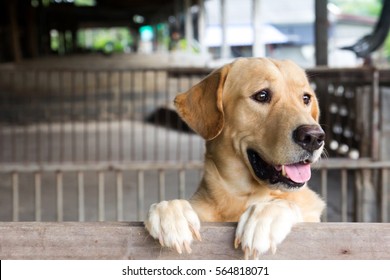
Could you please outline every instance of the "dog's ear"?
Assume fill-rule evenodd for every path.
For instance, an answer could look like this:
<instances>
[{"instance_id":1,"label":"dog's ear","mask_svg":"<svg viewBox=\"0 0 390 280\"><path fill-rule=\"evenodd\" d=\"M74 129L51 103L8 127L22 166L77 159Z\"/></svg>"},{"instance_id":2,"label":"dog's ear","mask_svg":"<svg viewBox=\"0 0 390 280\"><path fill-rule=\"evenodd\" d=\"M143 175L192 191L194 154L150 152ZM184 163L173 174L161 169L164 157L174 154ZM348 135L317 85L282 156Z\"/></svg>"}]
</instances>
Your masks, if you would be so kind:
<instances>
[{"instance_id":1,"label":"dog's ear","mask_svg":"<svg viewBox=\"0 0 390 280\"><path fill-rule=\"evenodd\" d=\"M214 71L186 92L178 95L175 99L175 105L179 114L182 118L191 128L205 139L207 140L211 140L218 136L222 130L224 125L224 114L222 102L222 97L224 84L231 66L230 64L229 64Z\"/></svg>"}]
</instances>

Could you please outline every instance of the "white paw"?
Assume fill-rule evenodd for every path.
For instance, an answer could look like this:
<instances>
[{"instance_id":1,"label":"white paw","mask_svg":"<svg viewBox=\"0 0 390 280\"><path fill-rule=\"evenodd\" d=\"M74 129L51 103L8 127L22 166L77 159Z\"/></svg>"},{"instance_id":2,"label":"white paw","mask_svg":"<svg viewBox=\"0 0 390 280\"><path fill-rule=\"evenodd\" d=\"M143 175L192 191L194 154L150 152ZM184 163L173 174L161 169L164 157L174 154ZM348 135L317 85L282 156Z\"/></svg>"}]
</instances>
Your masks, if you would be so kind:
<instances>
[{"instance_id":1,"label":"white paw","mask_svg":"<svg viewBox=\"0 0 390 280\"><path fill-rule=\"evenodd\" d=\"M169 201L164 201L151 205L145 225L151 236L159 240L160 245L175 249L180 255L184 250L190 253L192 251L190 246L194 238L201 241L199 230L200 230L200 222L196 213L192 208L190 204L187 200L173 200Z\"/></svg>"},{"instance_id":2,"label":"white paw","mask_svg":"<svg viewBox=\"0 0 390 280\"><path fill-rule=\"evenodd\" d=\"M258 259L260 255L270 250L274 253L276 252L276 246L282 242L286 237L295 223L302 221L301 213L298 207L293 203L283 200L275 200L270 202L258 203L250 206L240 218L236 231L235 246L237 249L241 243L241 247L245 254L245 259L253 258L254 259Z\"/></svg>"}]
</instances>

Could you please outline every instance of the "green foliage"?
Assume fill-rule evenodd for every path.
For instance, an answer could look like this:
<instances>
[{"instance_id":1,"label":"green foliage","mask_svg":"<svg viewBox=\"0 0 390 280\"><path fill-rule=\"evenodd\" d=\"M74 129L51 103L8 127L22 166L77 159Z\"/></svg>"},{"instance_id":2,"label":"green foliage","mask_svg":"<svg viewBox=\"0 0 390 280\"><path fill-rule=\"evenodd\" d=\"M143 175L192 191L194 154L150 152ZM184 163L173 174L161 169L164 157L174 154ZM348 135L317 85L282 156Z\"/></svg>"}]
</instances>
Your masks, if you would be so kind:
<instances>
[{"instance_id":1,"label":"green foliage","mask_svg":"<svg viewBox=\"0 0 390 280\"><path fill-rule=\"evenodd\" d=\"M96 1L94 0L75 0L74 2L76 6L94 6L96 5Z\"/></svg>"},{"instance_id":2,"label":"green foliage","mask_svg":"<svg viewBox=\"0 0 390 280\"><path fill-rule=\"evenodd\" d=\"M74 5L79 6L95 6L96 4L96 0L42 0L42 2L43 6L47 7L48 6L51 4L66 3L74 3ZM31 0L31 4L33 7L37 7L39 4L38 0Z\"/></svg>"},{"instance_id":3,"label":"green foliage","mask_svg":"<svg viewBox=\"0 0 390 280\"><path fill-rule=\"evenodd\" d=\"M373 16L375 17L379 15L381 10L382 5L382 1L380 0L329 0L330 3L333 3L339 7L343 13L347 13L352 14L364 16Z\"/></svg>"},{"instance_id":4,"label":"green foliage","mask_svg":"<svg viewBox=\"0 0 390 280\"><path fill-rule=\"evenodd\" d=\"M84 49L89 49L95 51L100 51L107 54L115 52L127 52L134 43L133 37L132 37L128 28L122 27L116 28L102 28L86 29L82 29L78 31L77 38L78 46ZM87 42L87 34L88 32L89 42Z\"/></svg>"},{"instance_id":5,"label":"green foliage","mask_svg":"<svg viewBox=\"0 0 390 280\"><path fill-rule=\"evenodd\" d=\"M384 51L386 56L389 61L390 61L390 33L387 37L387 38L384 44Z\"/></svg>"}]
</instances>

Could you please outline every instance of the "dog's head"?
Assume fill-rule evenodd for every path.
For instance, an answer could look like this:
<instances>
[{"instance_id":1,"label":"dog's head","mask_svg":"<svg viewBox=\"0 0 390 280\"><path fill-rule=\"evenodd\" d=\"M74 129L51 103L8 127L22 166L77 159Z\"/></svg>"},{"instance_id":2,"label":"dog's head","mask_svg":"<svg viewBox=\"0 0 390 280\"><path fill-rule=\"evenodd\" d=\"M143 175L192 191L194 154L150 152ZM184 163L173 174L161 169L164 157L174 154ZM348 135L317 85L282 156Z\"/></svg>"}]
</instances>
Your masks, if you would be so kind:
<instances>
[{"instance_id":1,"label":"dog's head","mask_svg":"<svg viewBox=\"0 0 390 280\"><path fill-rule=\"evenodd\" d=\"M216 70L188 91L177 96L174 101L179 113L189 126L208 141L216 140L220 138L230 139L235 153L243 160L254 178L260 182L267 182L270 187L274 189L291 190L301 188L311 177L310 164L318 160L324 147L324 133L318 123L319 115L319 109L317 99L307 79L305 72L291 61L281 61L262 58L241 59Z\"/></svg>"}]
</instances>

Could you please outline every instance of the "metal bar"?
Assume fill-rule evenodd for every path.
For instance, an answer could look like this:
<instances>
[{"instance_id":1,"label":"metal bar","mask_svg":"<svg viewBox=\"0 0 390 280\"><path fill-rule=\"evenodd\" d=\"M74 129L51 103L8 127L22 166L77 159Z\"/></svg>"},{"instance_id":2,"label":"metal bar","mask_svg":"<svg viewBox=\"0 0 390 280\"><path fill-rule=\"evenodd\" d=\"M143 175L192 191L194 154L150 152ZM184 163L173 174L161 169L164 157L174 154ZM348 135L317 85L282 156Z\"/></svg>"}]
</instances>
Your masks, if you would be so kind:
<instances>
[{"instance_id":1,"label":"metal bar","mask_svg":"<svg viewBox=\"0 0 390 280\"><path fill-rule=\"evenodd\" d=\"M47 136L48 146L47 144L48 150L48 155L47 157L49 162L53 161L53 149L54 151L53 144L53 132L52 128L53 118L53 114L51 114L51 112L53 104L53 90L51 90L52 78L52 72L48 70L47 75L47 83L46 90L47 100L49 104L48 109L48 118L47 123L48 129Z\"/></svg>"},{"instance_id":2,"label":"metal bar","mask_svg":"<svg viewBox=\"0 0 390 280\"><path fill-rule=\"evenodd\" d=\"M145 198L144 189L144 171L140 170L137 170L138 179L137 184L137 216L139 221L141 221L145 218L144 215L144 196Z\"/></svg>"},{"instance_id":3,"label":"metal bar","mask_svg":"<svg viewBox=\"0 0 390 280\"><path fill-rule=\"evenodd\" d=\"M361 83L372 83L372 68L350 68L346 67L342 68L319 68L315 67L307 69L310 77L315 76L313 77L321 76L333 78L337 78L343 82L356 82L357 79ZM143 67L142 70L153 71L165 70L170 76L181 75L198 75L202 77L206 76L208 74L216 68L209 67L198 67L190 66L188 67L168 67L164 68L158 67ZM49 67L53 71L69 71L75 69L71 67L64 67ZM380 79L385 82L390 72L387 69L378 71L384 73L383 77ZM96 67L94 66L92 71L100 71L110 69L113 67ZM90 71L90 67L82 67L78 69ZM35 68L26 66L25 69L30 70L35 70ZM129 68L118 67L118 69L123 69L127 70Z\"/></svg>"},{"instance_id":4,"label":"metal bar","mask_svg":"<svg viewBox=\"0 0 390 280\"><path fill-rule=\"evenodd\" d=\"M178 133L175 135L177 135L176 156L176 160L179 161L180 161L181 151L181 147L182 133ZM177 118L177 127L180 132L182 132L183 127L182 126L182 122L180 118ZM177 91L180 92L181 88L181 78L178 78L177 83Z\"/></svg>"},{"instance_id":5,"label":"metal bar","mask_svg":"<svg viewBox=\"0 0 390 280\"><path fill-rule=\"evenodd\" d=\"M99 221L104 221L105 219L105 181L104 172L100 171L99 173L98 171L98 217Z\"/></svg>"},{"instance_id":6,"label":"metal bar","mask_svg":"<svg viewBox=\"0 0 390 280\"><path fill-rule=\"evenodd\" d=\"M80 163L74 162L52 163L43 162L39 164L34 162L27 165L20 163L0 163L0 172L11 172L15 171L24 172L33 172L41 170L50 171L55 171L59 170L66 171L83 171L106 170L139 170L160 169L164 170L171 169L175 170L182 169L201 169L203 166L203 161L199 160L187 162L167 161L152 162L144 161L107 162L107 161ZM314 168L322 169L333 170L346 169L344 170L378 169L385 168L390 170L390 161L375 162L354 160L322 160L320 164L316 164Z\"/></svg>"},{"instance_id":7,"label":"metal bar","mask_svg":"<svg viewBox=\"0 0 390 280\"><path fill-rule=\"evenodd\" d=\"M124 220L123 209L123 174L121 171L117 171L116 174L116 180L117 198L117 221L122 221Z\"/></svg>"},{"instance_id":8,"label":"metal bar","mask_svg":"<svg viewBox=\"0 0 390 280\"><path fill-rule=\"evenodd\" d=\"M153 93L153 107L156 113L158 109L159 92L158 94L157 90L159 88L158 83L159 82L158 77L159 76L157 70L154 74ZM153 160L157 161L158 159L159 146L157 143L159 143L158 139L158 135L159 129L157 129L158 125L158 120L157 116L155 116L154 125L155 125L154 134L154 144L155 142L157 144L153 145Z\"/></svg>"},{"instance_id":9,"label":"metal bar","mask_svg":"<svg viewBox=\"0 0 390 280\"><path fill-rule=\"evenodd\" d=\"M345 159L339 158L335 158L337 159L328 159L319 161L312 166L315 168L333 170L339 170L344 168L347 169L351 170L364 169L371 169L390 168L390 161L372 161L372 159L368 158L361 158L357 160Z\"/></svg>"},{"instance_id":10,"label":"metal bar","mask_svg":"<svg viewBox=\"0 0 390 280\"><path fill-rule=\"evenodd\" d=\"M141 115L142 120L145 116L146 109L147 103L146 105L148 91L147 88L147 73L146 71L142 71L142 88L141 99L142 97L141 114ZM142 121L141 125L142 127L142 143L141 141L142 149L142 160L147 160L147 148L145 144L145 142L147 138L146 131L145 122Z\"/></svg>"},{"instance_id":11,"label":"metal bar","mask_svg":"<svg viewBox=\"0 0 390 280\"><path fill-rule=\"evenodd\" d=\"M123 126L124 122L123 107L124 99L123 78L124 73L123 71L119 71L118 73L119 95L118 101L119 117L118 140L119 150L119 160L122 161L124 160L124 144L123 140L124 136L124 128Z\"/></svg>"},{"instance_id":12,"label":"metal bar","mask_svg":"<svg viewBox=\"0 0 390 280\"><path fill-rule=\"evenodd\" d=\"M56 174L56 179L57 197L57 221L62 223L64 214L63 209L63 173L60 171L59 170Z\"/></svg>"},{"instance_id":13,"label":"metal bar","mask_svg":"<svg viewBox=\"0 0 390 280\"><path fill-rule=\"evenodd\" d=\"M186 170L183 169L179 170L179 197L180 199L184 199L185 197L185 193L186 187L185 189L186 177L185 171Z\"/></svg>"},{"instance_id":14,"label":"metal bar","mask_svg":"<svg viewBox=\"0 0 390 280\"><path fill-rule=\"evenodd\" d=\"M328 188L327 181L327 177L328 173L326 169L322 169L321 172L321 196L325 202L326 204L327 200L327 192ZM323 222L327 222L327 209L325 209L325 210L321 217Z\"/></svg>"},{"instance_id":15,"label":"metal bar","mask_svg":"<svg viewBox=\"0 0 390 280\"><path fill-rule=\"evenodd\" d=\"M6 161L5 154L4 133L3 130L4 126L1 121L0 123L0 162L2 162ZM7 106L6 102L7 104L6 98L7 100L7 96L6 94L2 94L1 96L0 94L0 110L2 110ZM9 73L1 71L0 74L0 78L2 82L4 78L1 77L4 77ZM7 84L5 82L5 88L7 88Z\"/></svg>"},{"instance_id":16,"label":"metal bar","mask_svg":"<svg viewBox=\"0 0 390 280\"><path fill-rule=\"evenodd\" d=\"M12 213L13 213L12 219L14 222L18 222L19 220L19 174L16 172L12 172L11 178L12 180L12 185L13 203L13 209Z\"/></svg>"},{"instance_id":17,"label":"metal bar","mask_svg":"<svg viewBox=\"0 0 390 280\"><path fill-rule=\"evenodd\" d=\"M167 161L170 159L170 136L169 132L168 135L166 132L165 142L164 144L165 156L164 160ZM168 74L166 80L165 99L165 103L168 104L169 104L170 94L170 77ZM170 119L170 115L168 111L166 111L165 118L165 124L167 129L169 129Z\"/></svg>"},{"instance_id":18,"label":"metal bar","mask_svg":"<svg viewBox=\"0 0 390 280\"><path fill-rule=\"evenodd\" d=\"M343 222L347 222L348 220L348 212L347 214L348 206L348 186L347 171L346 169L342 169L341 172L341 221Z\"/></svg>"},{"instance_id":19,"label":"metal bar","mask_svg":"<svg viewBox=\"0 0 390 280\"><path fill-rule=\"evenodd\" d=\"M105 113L107 117L106 118L106 131L107 151L107 158L110 162L112 159L112 123L109 116L110 114L110 98L114 99L111 95L114 93L110 92L112 88L112 81L113 77L112 70L108 70L106 73L107 83L106 92L107 92Z\"/></svg>"},{"instance_id":20,"label":"metal bar","mask_svg":"<svg viewBox=\"0 0 390 280\"><path fill-rule=\"evenodd\" d=\"M0 172L7 172L9 173L14 171L25 172L34 172L42 170L54 172L58 170L67 171L85 171L108 170L136 170L163 169L165 170L170 169L174 170L181 169L199 169L203 168L203 161L200 160L196 161L187 162L167 161L152 162L144 161L108 162L101 161L99 162L92 162L87 164L67 162L59 163L48 163L44 162L40 164L33 162L26 164L22 163L18 164L14 163L0 164ZM370 162L363 161L358 164L358 160L345 161L341 160L340 162L331 160L325 164L325 160L320 164L316 164L315 167L319 169L336 170L342 169L349 170L372 169L390 168L390 161L378 162L380 161Z\"/></svg>"},{"instance_id":21,"label":"metal bar","mask_svg":"<svg viewBox=\"0 0 390 280\"><path fill-rule=\"evenodd\" d=\"M23 126L23 155L25 163L29 162L28 161L28 148L30 140L29 142L28 140L28 131L26 122ZM27 89L27 82L28 78L27 71L24 71L24 78L23 76L24 84L23 82L24 88L24 92L25 92L28 99L31 98L31 91L30 93ZM32 102L26 102L25 106L24 107L25 112L28 112L29 110L29 104Z\"/></svg>"},{"instance_id":22,"label":"metal bar","mask_svg":"<svg viewBox=\"0 0 390 280\"><path fill-rule=\"evenodd\" d=\"M100 159L100 140L99 123L98 118L99 120L99 94L100 82L99 75L100 77L100 72L96 72L95 75L95 115L96 113L95 120L95 130L96 128L95 135L95 155L96 161L99 161Z\"/></svg>"},{"instance_id":23,"label":"metal bar","mask_svg":"<svg viewBox=\"0 0 390 280\"><path fill-rule=\"evenodd\" d=\"M136 87L135 82L135 71L130 71L131 76L131 80L130 78L131 83L130 88L130 109L131 111L130 118L133 122L130 122L130 136L131 134L130 141L131 141L130 146L130 160L135 160L135 152L136 148L135 137L135 123L134 125L135 118L135 110L136 96L135 91Z\"/></svg>"},{"instance_id":24,"label":"metal bar","mask_svg":"<svg viewBox=\"0 0 390 280\"><path fill-rule=\"evenodd\" d=\"M71 127L71 158L73 162L76 161L76 133L75 129L76 117L75 107L76 97L76 74L75 70L70 72L71 86L71 94L70 92L71 97L70 104L71 102L71 107L70 111L71 117L70 115Z\"/></svg>"},{"instance_id":25,"label":"metal bar","mask_svg":"<svg viewBox=\"0 0 390 280\"><path fill-rule=\"evenodd\" d=\"M64 140L65 136L64 127L65 119L64 121L65 111L64 83L63 78L64 80L63 73L59 71L58 73L59 77L59 89L58 91L60 95L60 99L62 104L61 108L62 110L61 114L60 129L60 140L59 138L60 144L60 151L59 160L60 162L64 162L64 155L65 149Z\"/></svg>"},{"instance_id":26,"label":"metal bar","mask_svg":"<svg viewBox=\"0 0 390 280\"><path fill-rule=\"evenodd\" d=\"M380 216L381 222L386 223L388 222L388 214L389 208L388 199L388 186L389 182L388 173L388 169L381 169L381 178L380 195L381 193L380 200Z\"/></svg>"},{"instance_id":27,"label":"metal bar","mask_svg":"<svg viewBox=\"0 0 390 280\"><path fill-rule=\"evenodd\" d=\"M40 102L40 98L42 94L39 90L39 86L40 76L43 76L43 72L39 71L34 72L36 73L35 96L34 104L36 117L36 159L37 163L42 161L41 156L42 149L41 144L41 131L39 123L40 122L39 117L40 111L41 111L39 107Z\"/></svg>"},{"instance_id":28,"label":"metal bar","mask_svg":"<svg viewBox=\"0 0 390 280\"><path fill-rule=\"evenodd\" d=\"M372 88L373 86L372 99L372 124L371 130L372 128L371 134L372 132L371 147L371 156L373 160L379 160L380 158L379 139L379 132L380 126L379 128L380 116L380 110L381 106L380 101L379 78L379 71L376 69L373 73Z\"/></svg>"},{"instance_id":29,"label":"metal bar","mask_svg":"<svg viewBox=\"0 0 390 280\"><path fill-rule=\"evenodd\" d=\"M165 200L165 172L163 170L159 170L158 173L159 174L158 185L159 195L158 193L159 201L161 201Z\"/></svg>"},{"instance_id":30,"label":"metal bar","mask_svg":"<svg viewBox=\"0 0 390 280\"><path fill-rule=\"evenodd\" d=\"M14 131L11 127L10 143L11 147L11 160L12 162L16 162L16 140L15 129ZM13 73L13 87L11 90L15 95L16 91L16 86L17 82L15 81L16 77L16 73ZM12 98L10 102L12 107L13 107L12 100Z\"/></svg>"},{"instance_id":31,"label":"metal bar","mask_svg":"<svg viewBox=\"0 0 390 280\"><path fill-rule=\"evenodd\" d=\"M355 208L355 218L357 222L362 222L363 220L363 184L364 186L363 174L362 170L355 170L355 191L356 195L355 204L354 210Z\"/></svg>"},{"instance_id":32,"label":"metal bar","mask_svg":"<svg viewBox=\"0 0 390 280\"><path fill-rule=\"evenodd\" d=\"M87 127L88 125L88 115L87 117L88 111L87 105L88 103L88 76L86 71L83 71L82 83L83 97L83 117L84 115L83 122L83 158L84 162L87 162L89 158L88 145L88 137L89 135Z\"/></svg>"},{"instance_id":33,"label":"metal bar","mask_svg":"<svg viewBox=\"0 0 390 280\"><path fill-rule=\"evenodd\" d=\"M84 178L84 174L83 172L79 172L77 173L78 181L78 221L80 222L84 222L85 220L85 195Z\"/></svg>"},{"instance_id":34,"label":"metal bar","mask_svg":"<svg viewBox=\"0 0 390 280\"><path fill-rule=\"evenodd\" d=\"M35 175L35 221L37 221L37 222L41 221L42 215L42 193L41 184L42 186L41 174L40 172L36 172Z\"/></svg>"},{"instance_id":35,"label":"metal bar","mask_svg":"<svg viewBox=\"0 0 390 280\"><path fill-rule=\"evenodd\" d=\"M103 162L75 163L70 162L60 163L41 163L43 164L32 163L28 165L22 164L0 164L0 172L11 172L15 171L22 172L35 172L40 171L55 172L59 170L65 172L90 171L123 170L142 170L144 171L153 169L156 170L169 170L192 169L199 169L203 168L203 161L185 162L178 162L174 161L166 162L129 162Z\"/></svg>"}]
</instances>

